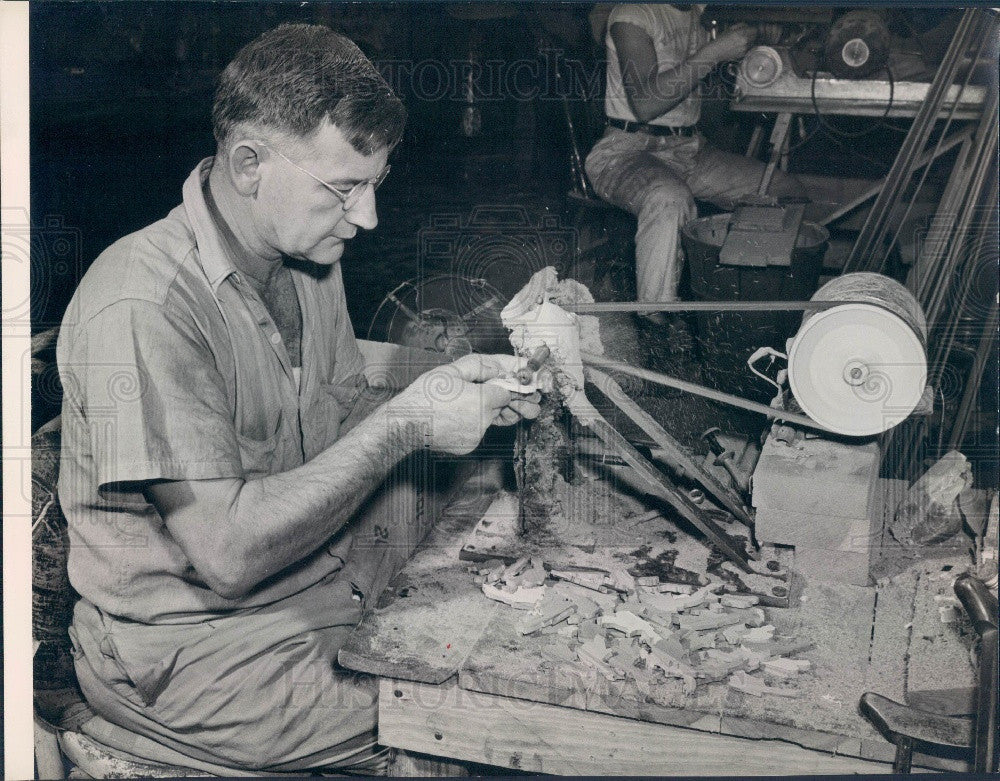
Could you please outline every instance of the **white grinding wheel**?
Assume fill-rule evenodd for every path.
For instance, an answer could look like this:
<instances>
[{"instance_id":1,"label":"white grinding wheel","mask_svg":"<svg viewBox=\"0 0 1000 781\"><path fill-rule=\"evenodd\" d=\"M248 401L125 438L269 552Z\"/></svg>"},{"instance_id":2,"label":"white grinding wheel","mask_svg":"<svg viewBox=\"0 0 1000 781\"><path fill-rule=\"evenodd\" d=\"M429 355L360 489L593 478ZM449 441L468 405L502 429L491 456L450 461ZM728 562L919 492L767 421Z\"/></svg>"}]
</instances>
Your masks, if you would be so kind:
<instances>
[{"instance_id":1,"label":"white grinding wheel","mask_svg":"<svg viewBox=\"0 0 1000 781\"><path fill-rule=\"evenodd\" d=\"M919 402L925 388L927 372L926 357L919 337L901 318L878 306L863 304L846 304L810 316L794 339L789 352L789 381L793 394L805 413L823 426L846 436L872 436L891 428L909 416Z\"/></svg>"}]
</instances>

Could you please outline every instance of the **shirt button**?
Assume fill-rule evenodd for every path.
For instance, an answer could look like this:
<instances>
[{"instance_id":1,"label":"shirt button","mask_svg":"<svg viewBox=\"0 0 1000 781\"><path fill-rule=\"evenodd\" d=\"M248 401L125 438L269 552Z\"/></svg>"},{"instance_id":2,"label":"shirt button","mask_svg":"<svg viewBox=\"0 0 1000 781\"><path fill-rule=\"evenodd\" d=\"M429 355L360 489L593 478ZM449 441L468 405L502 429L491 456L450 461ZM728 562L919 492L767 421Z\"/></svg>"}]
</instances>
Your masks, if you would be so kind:
<instances>
[{"instance_id":1,"label":"shirt button","mask_svg":"<svg viewBox=\"0 0 1000 781\"><path fill-rule=\"evenodd\" d=\"M281 342L281 337L280 333L276 332L271 335L270 339L272 343L276 345Z\"/></svg>"}]
</instances>

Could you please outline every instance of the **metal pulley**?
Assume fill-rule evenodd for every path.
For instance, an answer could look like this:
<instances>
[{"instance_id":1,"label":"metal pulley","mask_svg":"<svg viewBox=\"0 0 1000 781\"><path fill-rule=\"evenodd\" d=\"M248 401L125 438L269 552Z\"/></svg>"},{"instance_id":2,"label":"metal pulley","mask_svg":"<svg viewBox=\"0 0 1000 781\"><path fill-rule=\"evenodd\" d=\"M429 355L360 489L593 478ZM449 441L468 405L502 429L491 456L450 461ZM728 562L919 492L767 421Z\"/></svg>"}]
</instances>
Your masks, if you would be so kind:
<instances>
[{"instance_id":1,"label":"metal pulley","mask_svg":"<svg viewBox=\"0 0 1000 781\"><path fill-rule=\"evenodd\" d=\"M473 352L510 352L510 346L499 316L505 300L499 291L484 280L449 274L404 281L386 296L377 309L368 331L368 338L446 354L454 358Z\"/></svg>"},{"instance_id":2,"label":"metal pulley","mask_svg":"<svg viewBox=\"0 0 1000 781\"><path fill-rule=\"evenodd\" d=\"M884 68L889 60L890 33L881 14L875 10L855 10L847 13L835 21L826 36L823 50L826 69L838 78L855 79L867 77Z\"/></svg>"},{"instance_id":3,"label":"metal pulley","mask_svg":"<svg viewBox=\"0 0 1000 781\"><path fill-rule=\"evenodd\" d=\"M779 79L784 69L782 58L778 51L769 46L757 46L750 50L744 57L740 64L739 71L740 76L750 85L761 88L769 86Z\"/></svg>"}]
</instances>

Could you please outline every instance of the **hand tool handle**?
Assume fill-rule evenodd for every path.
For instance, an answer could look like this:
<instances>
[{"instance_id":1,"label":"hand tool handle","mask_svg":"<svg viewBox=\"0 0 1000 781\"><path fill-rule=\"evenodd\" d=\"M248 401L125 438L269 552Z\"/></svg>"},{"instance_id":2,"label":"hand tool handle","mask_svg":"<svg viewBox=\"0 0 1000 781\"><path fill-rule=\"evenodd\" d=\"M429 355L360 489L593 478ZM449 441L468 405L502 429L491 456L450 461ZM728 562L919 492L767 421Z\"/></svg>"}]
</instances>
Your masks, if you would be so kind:
<instances>
[{"instance_id":1,"label":"hand tool handle","mask_svg":"<svg viewBox=\"0 0 1000 781\"><path fill-rule=\"evenodd\" d=\"M974 771L978 773L988 773L996 769L994 765L998 692L998 600L980 579L966 573L956 578L954 590L981 639L976 704L976 725Z\"/></svg>"},{"instance_id":2,"label":"hand tool handle","mask_svg":"<svg viewBox=\"0 0 1000 781\"><path fill-rule=\"evenodd\" d=\"M518 370L516 376L522 385L528 385L532 383L535 374L542 366L545 360L549 358L550 354L550 350L545 344L536 349L523 367Z\"/></svg>"},{"instance_id":3,"label":"hand tool handle","mask_svg":"<svg viewBox=\"0 0 1000 781\"><path fill-rule=\"evenodd\" d=\"M978 634L983 635L986 631L998 629L998 600L990 591L980 579L966 573L959 576L954 583L954 590Z\"/></svg>"}]
</instances>

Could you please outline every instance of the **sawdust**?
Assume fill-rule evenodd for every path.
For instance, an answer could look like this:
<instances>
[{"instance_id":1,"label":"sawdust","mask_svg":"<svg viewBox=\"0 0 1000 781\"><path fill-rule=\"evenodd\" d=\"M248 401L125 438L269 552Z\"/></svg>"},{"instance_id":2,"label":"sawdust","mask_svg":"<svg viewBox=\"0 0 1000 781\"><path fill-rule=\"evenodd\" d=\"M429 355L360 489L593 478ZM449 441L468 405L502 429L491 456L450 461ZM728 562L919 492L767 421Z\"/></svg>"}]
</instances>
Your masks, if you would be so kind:
<instances>
[{"instance_id":1,"label":"sawdust","mask_svg":"<svg viewBox=\"0 0 1000 781\"><path fill-rule=\"evenodd\" d=\"M976 677L973 653L977 636L964 611L959 608L954 621L942 623L940 607L958 605L953 588L954 579L967 565L956 561L951 564L936 562L925 562L914 568L917 584L915 595L906 674L906 692L949 689L974 686Z\"/></svg>"}]
</instances>

